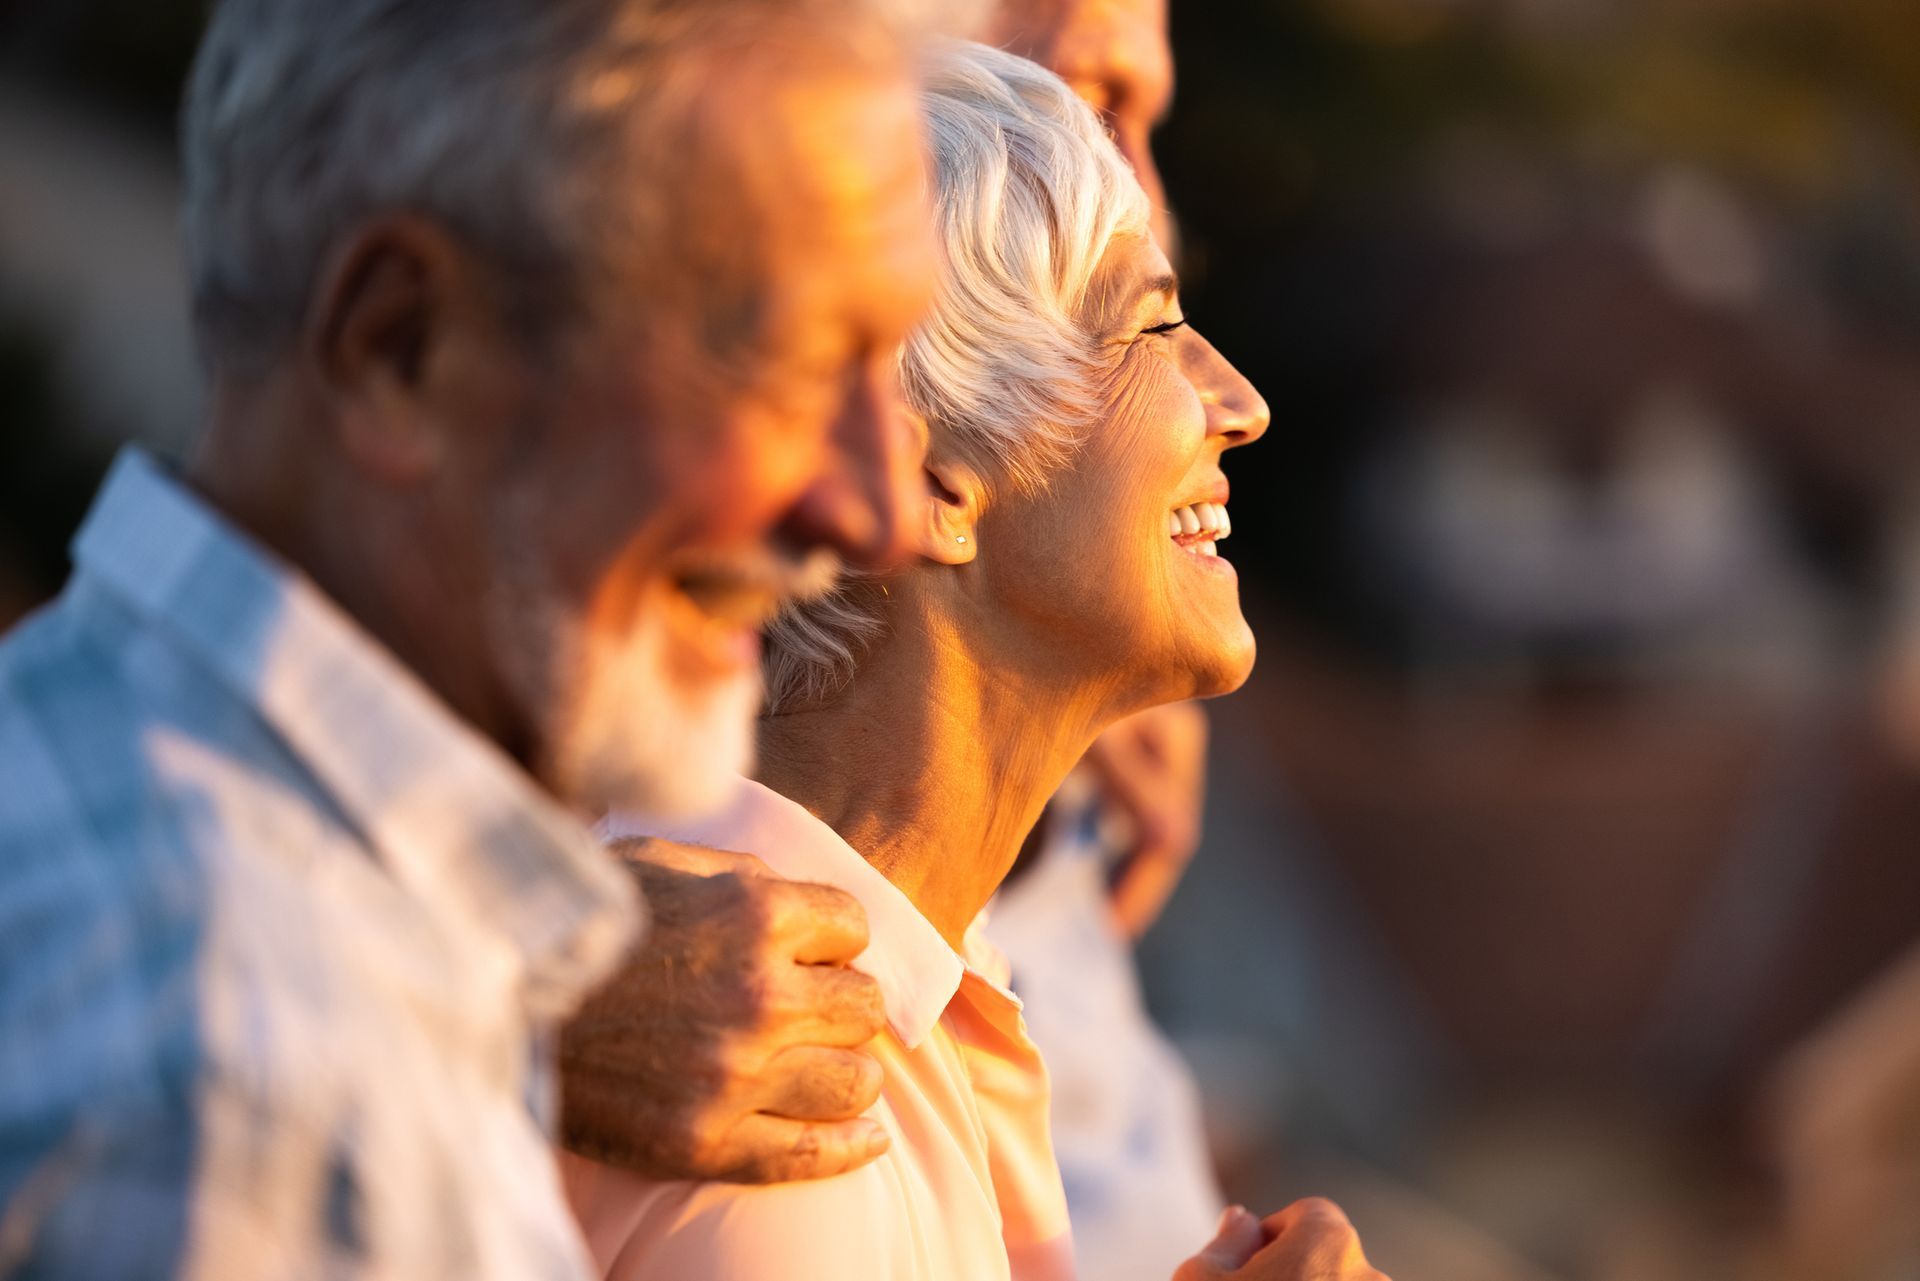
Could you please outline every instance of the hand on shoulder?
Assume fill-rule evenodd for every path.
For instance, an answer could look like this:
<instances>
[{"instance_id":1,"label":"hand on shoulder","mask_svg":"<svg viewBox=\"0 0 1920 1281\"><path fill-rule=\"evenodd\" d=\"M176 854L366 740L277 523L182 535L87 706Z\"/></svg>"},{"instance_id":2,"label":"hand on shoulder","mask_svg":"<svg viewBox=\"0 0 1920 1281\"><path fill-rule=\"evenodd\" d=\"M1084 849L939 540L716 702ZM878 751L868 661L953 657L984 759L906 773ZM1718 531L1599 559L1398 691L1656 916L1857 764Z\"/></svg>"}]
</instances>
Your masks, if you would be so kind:
<instances>
[{"instance_id":1,"label":"hand on shoulder","mask_svg":"<svg viewBox=\"0 0 1920 1281\"><path fill-rule=\"evenodd\" d=\"M863 1165L887 1149L886 1130L860 1115L879 1097L880 1065L860 1048L885 1026L878 984L847 966L867 945L866 915L851 896L827 886L784 880L751 856L644 838L614 846L641 884L652 921L646 938L620 970L561 1033L562 1142L569 1150L656 1179L764 1183L827 1177Z\"/></svg>"}]
</instances>

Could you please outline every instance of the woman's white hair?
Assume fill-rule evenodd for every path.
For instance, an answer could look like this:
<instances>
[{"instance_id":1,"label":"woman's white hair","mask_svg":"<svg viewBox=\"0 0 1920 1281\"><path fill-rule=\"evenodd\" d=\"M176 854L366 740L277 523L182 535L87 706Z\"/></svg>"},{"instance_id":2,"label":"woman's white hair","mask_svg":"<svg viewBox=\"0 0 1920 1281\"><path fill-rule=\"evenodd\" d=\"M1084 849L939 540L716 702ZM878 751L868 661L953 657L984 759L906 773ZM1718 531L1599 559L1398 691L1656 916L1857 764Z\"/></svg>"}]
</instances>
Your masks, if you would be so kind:
<instances>
[{"instance_id":1,"label":"woman's white hair","mask_svg":"<svg viewBox=\"0 0 1920 1281\"><path fill-rule=\"evenodd\" d=\"M982 44L945 40L928 51L922 105L932 167L934 214L945 266L930 313L900 352L901 383L908 403L927 420L933 451L954 453L980 469L990 485L1038 493L1051 472L1067 462L1097 410L1104 365L1082 315L1096 270L1116 236L1149 234L1150 203L1098 118L1059 77L1032 62ZM881 593L870 578L852 574L831 595L795 606L769 628L765 665L769 715L822 699L844 685L864 649L882 632Z\"/></svg>"}]
</instances>

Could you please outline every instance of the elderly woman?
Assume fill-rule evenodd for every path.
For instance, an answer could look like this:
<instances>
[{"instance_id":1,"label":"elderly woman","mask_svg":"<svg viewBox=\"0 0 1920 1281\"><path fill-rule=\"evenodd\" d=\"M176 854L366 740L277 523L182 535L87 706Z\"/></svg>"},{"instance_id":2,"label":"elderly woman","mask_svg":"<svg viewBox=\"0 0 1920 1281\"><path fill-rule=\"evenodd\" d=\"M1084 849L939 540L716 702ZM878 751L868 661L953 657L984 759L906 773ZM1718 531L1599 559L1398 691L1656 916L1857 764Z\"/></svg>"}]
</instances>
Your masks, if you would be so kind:
<instances>
[{"instance_id":1,"label":"elderly woman","mask_svg":"<svg viewBox=\"0 0 1920 1281\"><path fill-rule=\"evenodd\" d=\"M926 434L925 493L910 566L887 576L857 578L779 622L768 640L769 716L762 722L760 775L720 817L650 833L757 854L783 875L845 888L866 906L872 936L857 965L878 979L890 1030L871 1047L886 1074L876 1113L892 1139L879 1161L829 1181L768 1187L654 1183L573 1157L563 1158L569 1191L598 1262L617 1281L853 1281L1070 1277L1074 1273L1064 1199L1048 1136L1046 1076L1002 967L971 930L1048 798L1102 728L1143 707L1234 690L1248 676L1255 648L1220 541L1230 533L1222 455L1265 431L1269 411L1258 394L1182 317L1174 276L1148 233L1149 203L1093 114L1050 72L982 45L953 45L936 52L924 96L947 273L932 314L902 353L903 390ZM1262 1224L1238 1210L1183 1276L1370 1276L1346 1223L1325 1203L1302 1203ZM820 1070L858 1071L853 1058Z\"/></svg>"}]
</instances>

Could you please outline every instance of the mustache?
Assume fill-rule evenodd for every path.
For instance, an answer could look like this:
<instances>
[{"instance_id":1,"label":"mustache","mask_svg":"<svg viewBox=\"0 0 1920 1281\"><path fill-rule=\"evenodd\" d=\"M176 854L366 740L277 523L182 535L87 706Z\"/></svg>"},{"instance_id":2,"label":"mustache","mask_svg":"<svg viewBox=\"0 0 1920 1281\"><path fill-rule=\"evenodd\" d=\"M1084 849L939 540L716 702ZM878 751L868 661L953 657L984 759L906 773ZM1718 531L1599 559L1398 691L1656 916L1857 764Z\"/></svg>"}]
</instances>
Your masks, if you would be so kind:
<instances>
[{"instance_id":1,"label":"mustache","mask_svg":"<svg viewBox=\"0 0 1920 1281\"><path fill-rule=\"evenodd\" d=\"M759 548L694 557L683 561L676 567L675 577L686 585L707 585L765 593L789 604L800 604L830 594L840 583L843 567L840 557L830 549L819 546L798 554Z\"/></svg>"}]
</instances>

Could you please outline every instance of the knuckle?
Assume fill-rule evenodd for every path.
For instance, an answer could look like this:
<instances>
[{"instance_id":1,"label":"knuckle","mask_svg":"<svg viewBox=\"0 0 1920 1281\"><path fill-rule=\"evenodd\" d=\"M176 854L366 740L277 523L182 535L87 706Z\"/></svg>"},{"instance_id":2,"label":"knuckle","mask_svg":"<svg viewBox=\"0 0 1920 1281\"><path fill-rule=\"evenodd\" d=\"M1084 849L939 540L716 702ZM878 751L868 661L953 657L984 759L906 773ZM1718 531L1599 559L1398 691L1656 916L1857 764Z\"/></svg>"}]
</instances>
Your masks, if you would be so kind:
<instances>
[{"instance_id":1,"label":"knuckle","mask_svg":"<svg viewBox=\"0 0 1920 1281\"><path fill-rule=\"evenodd\" d=\"M884 997L878 982L868 975L852 970L834 970L821 974L822 980L833 983L834 997L833 1003L834 1012L854 1025L878 1031L885 1021Z\"/></svg>"},{"instance_id":2,"label":"knuckle","mask_svg":"<svg viewBox=\"0 0 1920 1281\"><path fill-rule=\"evenodd\" d=\"M852 942L854 951L864 951L871 941L870 925L863 907L848 897L844 904L839 905L835 917L840 928Z\"/></svg>"},{"instance_id":3,"label":"knuckle","mask_svg":"<svg viewBox=\"0 0 1920 1281\"><path fill-rule=\"evenodd\" d=\"M856 1024L861 1027L868 1037L876 1036L885 1028L887 1021L883 997L876 983L861 989L854 1012Z\"/></svg>"},{"instance_id":4,"label":"knuckle","mask_svg":"<svg viewBox=\"0 0 1920 1281\"><path fill-rule=\"evenodd\" d=\"M790 1172L797 1176L804 1176L813 1172L819 1167L823 1159L822 1143L819 1133L814 1127L808 1126L801 1129L794 1135L785 1153L786 1163Z\"/></svg>"},{"instance_id":5,"label":"knuckle","mask_svg":"<svg viewBox=\"0 0 1920 1281\"><path fill-rule=\"evenodd\" d=\"M1344 1220L1344 1215L1335 1203L1325 1197L1311 1196L1302 1199L1296 1203L1296 1209L1300 1217L1319 1220L1328 1219Z\"/></svg>"},{"instance_id":6,"label":"knuckle","mask_svg":"<svg viewBox=\"0 0 1920 1281\"><path fill-rule=\"evenodd\" d=\"M768 882L736 872L727 872L711 877L720 910L727 918L729 931L744 934L756 940L763 939L772 932L776 917Z\"/></svg>"},{"instance_id":7,"label":"knuckle","mask_svg":"<svg viewBox=\"0 0 1920 1281\"><path fill-rule=\"evenodd\" d=\"M884 1071L878 1060L869 1055L856 1053L847 1103L849 1112L863 1112L878 1100L885 1083Z\"/></svg>"},{"instance_id":8,"label":"knuckle","mask_svg":"<svg viewBox=\"0 0 1920 1281\"><path fill-rule=\"evenodd\" d=\"M831 1079L824 1094L828 1102L843 1114L854 1114L864 1109L878 1094L883 1076L877 1062L867 1055L847 1051L835 1054L832 1060Z\"/></svg>"},{"instance_id":9,"label":"knuckle","mask_svg":"<svg viewBox=\"0 0 1920 1281\"><path fill-rule=\"evenodd\" d=\"M762 1035L776 1020L781 1010L782 1002L775 976L760 964L750 964L733 976L720 1003L725 1024L736 1033L735 1041L742 1039L737 1035L744 1032L749 1038ZM740 1045L730 1045L730 1049L741 1049Z\"/></svg>"},{"instance_id":10,"label":"knuckle","mask_svg":"<svg viewBox=\"0 0 1920 1281\"><path fill-rule=\"evenodd\" d=\"M691 1113L680 1130L680 1150L688 1167L702 1177L730 1177L758 1155L735 1134L741 1118L716 1103Z\"/></svg>"},{"instance_id":11,"label":"knuckle","mask_svg":"<svg viewBox=\"0 0 1920 1281\"><path fill-rule=\"evenodd\" d=\"M767 1062L755 1039L747 1036L735 1035L720 1038L715 1044L709 1058L708 1095L714 1101L731 1092L741 1083L755 1080L765 1072Z\"/></svg>"}]
</instances>

